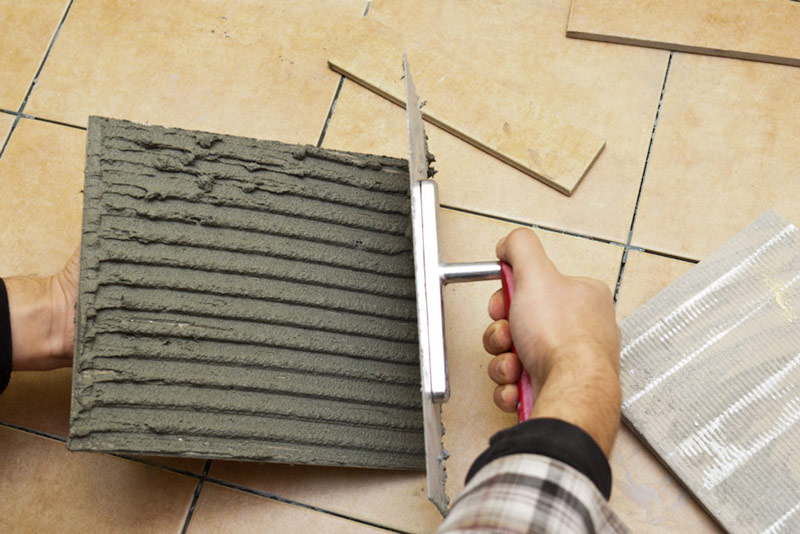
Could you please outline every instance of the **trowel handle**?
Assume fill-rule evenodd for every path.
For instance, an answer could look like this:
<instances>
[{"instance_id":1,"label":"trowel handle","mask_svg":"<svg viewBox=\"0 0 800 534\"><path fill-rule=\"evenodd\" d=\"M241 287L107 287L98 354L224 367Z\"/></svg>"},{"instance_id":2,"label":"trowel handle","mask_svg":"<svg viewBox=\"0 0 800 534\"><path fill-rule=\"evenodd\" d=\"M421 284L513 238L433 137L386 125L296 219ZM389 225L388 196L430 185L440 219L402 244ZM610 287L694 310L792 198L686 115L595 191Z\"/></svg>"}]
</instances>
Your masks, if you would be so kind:
<instances>
[{"instance_id":1,"label":"trowel handle","mask_svg":"<svg viewBox=\"0 0 800 534\"><path fill-rule=\"evenodd\" d=\"M521 376L517 384L518 388L519 399L517 407L518 422L523 422L529 419L533 402L532 384L529 375L523 367ZM514 293L514 285L513 272L511 266L504 262L501 262L501 279L505 300L506 312L506 316L510 318L510 312L511 300ZM512 342L511 351L517 354Z\"/></svg>"}]
</instances>

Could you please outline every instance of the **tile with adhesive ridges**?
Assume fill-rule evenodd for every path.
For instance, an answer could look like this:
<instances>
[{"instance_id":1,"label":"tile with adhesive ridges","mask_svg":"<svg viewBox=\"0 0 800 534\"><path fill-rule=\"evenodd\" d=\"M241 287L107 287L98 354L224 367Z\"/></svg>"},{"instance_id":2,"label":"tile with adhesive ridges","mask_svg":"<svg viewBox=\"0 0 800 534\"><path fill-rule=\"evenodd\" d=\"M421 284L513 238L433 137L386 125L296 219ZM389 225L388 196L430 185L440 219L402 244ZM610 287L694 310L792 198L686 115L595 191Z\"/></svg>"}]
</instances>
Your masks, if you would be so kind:
<instances>
[{"instance_id":1,"label":"tile with adhesive ridges","mask_svg":"<svg viewBox=\"0 0 800 534\"><path fill-rule=\"evenodd\" d=\"M633 245L696 260L702 259L766 209L773 208L790 220L800 220L800 121L800 109L795 88L800 86L800 68L688 54L677 54L673 57L644 184L633 236Z\"/></svg>"},{"instance_id":2,"label":"tile with adhesive ridges","mask_svg":"<svg viewBox=\"0 0 800 534\"><path fill-rule=\"evenodd\" d=\"M425 475L333 468L322 470L228 462L213 462L211 476L398 530L420 533L435 532L442 518L426 497ZM451 400L443 407L444 445L451 455L447 463L447 490L452 502L462 489L466 471L494 433L515 424L517 418L494 407L492 396L494 387L485 370L491 358L482 348L482 334L489 322L487 307L489 296L500 287L499 281L459 284L445 288L445 315L451 386ZM444 261L485 261L495 259L495 246L498 240L519 226L445 209L440 212L441 244ZM596 277L611 285L615 284L622 248L550 232L538 232L547 252L559 268L570 274Z\"/></svg>"},{"instance_id":3,"label":"tile with adhesive ridges","mask_svg":"<svg viewBox=\"0 0 800 534\"><path fill-rule=\"evenodd\" d=\"M550 114L542 103L532 102L468 67L436 52L442 47L437 43L421 45L405 40L403 36L376 21L374 17L365 17L346 31L351 40L339 45L329 56L330 67L404 108L406 99L403 71L397 59L406 53L417 92L425 95L425 106L420 110L424 119L567 195L571 195L603 148L605 142L594 133L564 121L558 115Z\"/></svg>"},{"instance_id":4,"label":"tile with adhesive ridges","mask_svg":"<svg viewBox=\"0 0 800 534\"><path fill-rule=\"evenodd\" d=\"M81 265L69 447L74 450L262 460L291 463L423 470L424 462L414 276L409 224L408 167L406 160L163 127L92 117L89 122Z\"/></svg>"},{"instance_id":5,"label":"tile with adhesive ridges","mask_svg":"<svg viewBox=\"0 0 800 534\"><path fill-rule=\"evenodd\" d=\"M667 471L655 456L626 426L622 424L610 457L613 479L613 485L610 503L612 508L632 531L643 534L679 533L688 532L708 534L720 534L722 530L680 484L678 480ZM693 264L646 253L631 251L628 256L616 308L618 319L630 314L691 268Z\"/></svg>"},{"instance_id":6,"label":"tile with adhesive ridges","mask_svg":"<svg viewBox=\"0 0 800 534\"><path fill-rule=\"evenodd\" d=\"M800 66L800 40L797 35L800 24L800 6L787 0L631 0L622 5L614 0L573 0L567 31L567 36L623 44L641 46L798 66Z\"/></svg>"},{"instance_id":7,"label":"tile with adhesive ridges","mask_svg":"<svg viewBox=\"0 0 800 534\"><path fill-rule=\"evenodd\" d=\"M424 45L428 31L446 48L440 52L484 74L509 89L545 106L548 111L569 122L584 127L606 140L606 146L573 195L569 198L457 138L426 123L430 150L435 156L442 204L618 241L626 242L669 53L662 51L567 39L563 36L570 2L526 2L519 0L486 7L484 1L400 2L375 1L366 15ZM405 156L407 149L407 134L403 109L346 80L323 145L328 147ZM420 25L418 20L438 20L436 25Z\"/></svg>"},{"instance_id":8,"label":"tile with adhesive ridges","mask_svg":"<svg viewBox=\"0 0 800 534\"><path fill-rule=\"evenodd\" d=\"M91 532L148 533L181 532L198 480L107 455L68 453L63 443L15 430L0 427L0 450L4 451L0 469L0 514L5 532L34 532L44 534Z\"/></svg>"},{"instance_id":9,"label":"tile with adhesive ridges","mask_svg":"<svg viewBox=\"0 0 800 534\"><path fill-rule=\"evenodd\" d=\"M2 26L0 37L0 108L17 111L26 95L69 2L65 0L58 1L48 0L33 0L22 2L16 2L12 0L0 0L0 19Z\"/></svg>"},{"instance_id":10,"label":"tile with adhesive ridges","mask_svg":"<svg viewBox=\"0 0 800 534\"><path fill-rule=\"evenodd\" d=\"M733 534L752 532L795 532L800 524L798 483L800 471L794 448L798 438L798 399L792 392L800 378L800 336L796 327L800 289L800 230L770 209L622 322L621 380L623 417L725 529Z\"/></svg>"},{"instance_id":11,"label":"tile with adhesive ridges","mask_svg":"<svg viewBox=\"0 0 800 534\"><path fill-rule=\"evenodd\" d=\"M284 534L302 534L313 532L336 534L379 534L387 531L343 518L273 500L215 484L206 481L199 497L187 531L188 534L197 534L211 532L224 532L230 534L241 534L271 532L280 532Z\"/></svg>"},{"instance_id":12,"label":"tile with adhesive ridges","mask_svg":"<svg viewBox=\"0 0 800 534\"><path fill-rule=\"evenodd\" d=\"M208 0L193 3L191 9L179 3L150 0L132 3L75 2L25 110L30 114L86 127L88 115L104 115L124 119L289 142L317 143L340 77L327 67L327 44L346 26L362 16L366 0L338 0L322 3L255 3L241 0L222 4Z\"/></svg>"}]
</instances>

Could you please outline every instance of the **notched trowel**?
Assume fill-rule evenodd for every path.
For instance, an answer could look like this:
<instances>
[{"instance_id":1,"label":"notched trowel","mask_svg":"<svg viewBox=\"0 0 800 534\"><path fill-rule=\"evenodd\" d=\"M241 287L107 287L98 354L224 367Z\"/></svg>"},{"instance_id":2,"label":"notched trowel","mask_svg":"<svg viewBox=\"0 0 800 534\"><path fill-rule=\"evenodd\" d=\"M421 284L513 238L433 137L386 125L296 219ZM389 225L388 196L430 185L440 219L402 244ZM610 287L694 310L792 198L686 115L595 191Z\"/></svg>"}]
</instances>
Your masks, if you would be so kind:
<instances>
[{"instance_id":1,"label":"notched trowel","mask_svg":"<svg viewBox=\"0 0 800 534\"><path fill-rule=\"evenodd\" d=\"M445 264L441 261L438 234L438 216L439 206L437 184L429 178L429 166L427 143L418 98L405 53L403 58L409 142L409 163L411 210L415 275L422 399L428 496L444 516L448 511L448 499L445 489L445 464L448 454L444 449L442 439L444 431L441 419L441 407L449 398L448 372L445 341L442 290L444 285L450 283L501 279L506 297L506 305L509 306L513 292L513 277L509 265L497 261L487 262ZM532 402L531 383L526 372L519 382L520 400L517 416L521 422L528 419Z\"/></svg>"}]
</instances>

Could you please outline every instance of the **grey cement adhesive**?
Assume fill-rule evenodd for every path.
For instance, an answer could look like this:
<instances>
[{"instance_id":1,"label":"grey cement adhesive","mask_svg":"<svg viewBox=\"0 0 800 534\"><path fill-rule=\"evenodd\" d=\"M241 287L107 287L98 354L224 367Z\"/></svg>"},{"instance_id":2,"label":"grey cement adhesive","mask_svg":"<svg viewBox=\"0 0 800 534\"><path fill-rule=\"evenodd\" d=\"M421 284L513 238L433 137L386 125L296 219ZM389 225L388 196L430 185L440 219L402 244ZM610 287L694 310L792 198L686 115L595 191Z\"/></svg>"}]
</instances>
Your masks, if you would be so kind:
<instances>
[{"instance_id":1,"label":"grey cement adhesive","mask_svg":"<svg viewBox=\"0 0 800 534\"><path fill-rule=\"evenodd\" d=\"M714 518L730 533L800 533L800 462L796 453L800 438L800 298L800 231L771 210L763 215L622 323L621 383L623 392L623 416L628 424L686 486Z\"/></svg>"},{"instance_id":2,"label":"grey cement adhesive","mask_svg":"<svg viewBox=\"0 0 800 534\"><path fill-rule=\"evenodd\" d=\"M367 467L424 469L414 278L410 235L407 163L402 160L90 117L88 133L83 232L69 449Z\"/></svg>"}]
</instances>

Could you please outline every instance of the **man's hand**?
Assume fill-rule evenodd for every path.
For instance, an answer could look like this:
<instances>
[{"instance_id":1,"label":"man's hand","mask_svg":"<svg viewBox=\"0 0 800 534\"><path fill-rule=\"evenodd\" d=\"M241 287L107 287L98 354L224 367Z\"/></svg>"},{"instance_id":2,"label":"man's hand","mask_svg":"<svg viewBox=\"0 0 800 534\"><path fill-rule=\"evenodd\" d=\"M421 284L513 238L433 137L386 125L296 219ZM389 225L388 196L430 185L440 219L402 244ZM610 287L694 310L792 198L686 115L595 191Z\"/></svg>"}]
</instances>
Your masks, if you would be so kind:
<instances>
[{"instance_id":1,"label":"man's hand","mask_svg":"<svg viewBox=\"0 0 800 534\"><path fill-rule=\"evenodd\" d=\"M489 377L498 384L494 397L495 403L505 411L514 411L518 400L517 383L524 365L539 392L534 401L531 418L549 417L564 420L581 428L591 435L605 453L609 455L619 425L621 396L618 377L619 371L620 333L616 323L612 295L607 286L595 279L563 276L547 257L538 238L530 229L517 229L499 242L497 248L497 257L513 267L515 291L511 304L510 317L506 318L503 291L493 294L489 302L489 314L493 321L484 334L484 347L490 353L496 355L488 367ZM519 356L511 353L512 339Z\"/></svg>"},{"instance_id":2,"label":"man's hand","mask_svg":"<svg viewBox=\"0 0 800 534\"><path fill-rule=\"evenodd\" d=\"M48 370L71 365L73 356L73 344L75 332L75 307L77 296L79 273L79 252L77 249L62 271L55 275L47 277L23 277L9 278L4 280L8 294L12 341L12 367L13 371L30 370Z\"/></svg>"}]
</instances>

